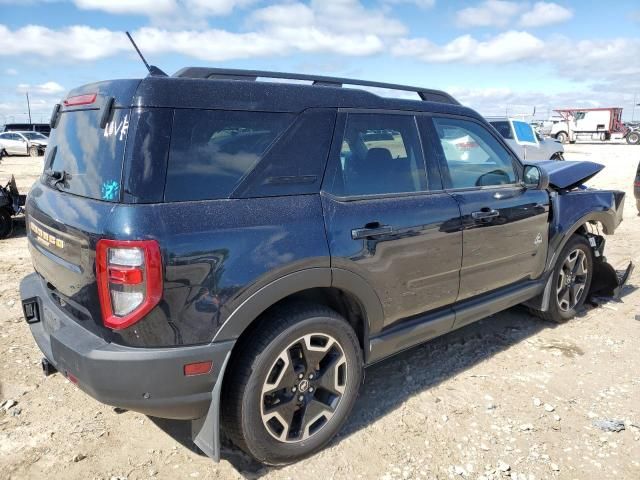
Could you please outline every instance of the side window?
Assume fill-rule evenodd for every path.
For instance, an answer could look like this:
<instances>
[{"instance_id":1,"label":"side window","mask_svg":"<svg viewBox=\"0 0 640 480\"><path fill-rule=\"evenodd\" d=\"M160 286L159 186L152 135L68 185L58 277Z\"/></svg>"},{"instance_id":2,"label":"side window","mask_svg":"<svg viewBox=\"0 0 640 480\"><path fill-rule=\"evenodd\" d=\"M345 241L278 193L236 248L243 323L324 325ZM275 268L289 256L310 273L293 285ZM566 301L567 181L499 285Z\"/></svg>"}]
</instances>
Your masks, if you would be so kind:
<instances>
[{"instance_id":1,"label":"side window","mask_svg":"<svg viewBox=\"0 0 640 480\"><path fill-rule=\"evenodd\" d=\"M286 128L292 122L294 115L282 113L250 112L214 110L188 110L176 109L174 117L165 191L165 201L180 201L228 198L238 183L260 160L273 142Z\"/></svg>"},{"instance_id":2,"label":"side window","mask_svg":"<svg viewBox=\"0 0 640 480\"><path fill-rule=\"evenodd\" d=\"M482 126L474 122L456 119L442 118L433 118L434 124L448 167L453 188L467 188L508 184L513 184L516 180L516 176L510 153Z\"/></svg>"},{"instance_id":3,"label":"side window","mask_svg":"<svg viewBox=\"0 0 640 480\"><path fill-rule=\"evenodd\" d=\"M414 117L409 115L377 114L348 114L336 177L333 185L332 192L339 195L365 195L416 192L427 190L427 183L425 165Z\"/></svg>"}]
</instances>

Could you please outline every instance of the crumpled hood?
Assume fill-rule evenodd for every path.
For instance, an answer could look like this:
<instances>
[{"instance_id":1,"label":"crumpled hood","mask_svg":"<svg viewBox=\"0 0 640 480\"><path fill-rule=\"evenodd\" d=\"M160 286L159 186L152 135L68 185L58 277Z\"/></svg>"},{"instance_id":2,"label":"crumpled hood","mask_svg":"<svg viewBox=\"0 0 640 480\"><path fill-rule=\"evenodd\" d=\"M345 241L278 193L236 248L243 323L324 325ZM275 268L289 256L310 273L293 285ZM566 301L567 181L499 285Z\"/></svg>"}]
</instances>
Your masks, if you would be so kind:
<instances>
[{"instance_id":1,"label":"crumpled hood","mask_svg":"<svg viewBox=\"0 0 640 480\"><path fill-rule=\"evenodd\" d=\"M557 189L572 189L581 185L593 177L603 169L604 165L588 161L542 161L536 162L536 166L543 168L549 175L550 186Z\"/></svg>"}]
</instances>

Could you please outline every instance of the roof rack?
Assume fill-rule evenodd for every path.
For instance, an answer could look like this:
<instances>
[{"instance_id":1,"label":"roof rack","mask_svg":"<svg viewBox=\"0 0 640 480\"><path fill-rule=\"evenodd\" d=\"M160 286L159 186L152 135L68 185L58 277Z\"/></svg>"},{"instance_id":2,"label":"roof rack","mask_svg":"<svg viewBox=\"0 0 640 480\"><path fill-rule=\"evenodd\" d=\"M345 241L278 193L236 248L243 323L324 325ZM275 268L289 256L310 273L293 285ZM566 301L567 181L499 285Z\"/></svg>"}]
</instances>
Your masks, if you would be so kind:
<instances>
[{"instance_id":1,"label":"roof rack","mask_svg":"<svg viewBox=\"0 0 640 480\"><path fill-rule=\"evenodd\" d=\"M445 92L438 90L379 82L335 77L288 73L253 70L231 69L199 67L186 67L174 73L173 77L205 79L220 79L233 80L256 81L259 77L266 78L310 81L314 85L321 86L342 87L344 84L414 92L424 101L429 101L460 105L452 96Z\"/></svg>"}]
</instances>

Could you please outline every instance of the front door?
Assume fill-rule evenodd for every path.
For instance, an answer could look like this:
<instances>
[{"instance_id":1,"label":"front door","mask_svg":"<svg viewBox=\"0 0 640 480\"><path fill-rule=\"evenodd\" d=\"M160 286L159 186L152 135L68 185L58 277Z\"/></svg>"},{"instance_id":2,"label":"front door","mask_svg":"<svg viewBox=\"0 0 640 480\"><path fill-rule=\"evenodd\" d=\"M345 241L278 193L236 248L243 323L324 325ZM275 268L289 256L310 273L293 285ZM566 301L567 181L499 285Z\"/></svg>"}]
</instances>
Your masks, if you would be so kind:
<instances>
[{"instance_id":1,"label":"front door","mask_svg":"<svg viewBox=\"0 0 640 480\"><path fill-rule=\"evenodd\" d=\"M333 268L346 269L363 277L376 292L383 306L385 327L405 318L452 304L458 295L459 275L462 252L462 236L459 225L459 208L453 197L443 191L435 162L432 169L426 167L414 114L360 113L341 113L338 117L330 162L323 189L322 198Z\"/></svg>"},{"instance_id":2,"label":"front door","mask_svg":"<svg viewBox=\"0 0 640 480\"><path fill-rule=\"evenodd\" d=\"M549 197L546 191L523 188L520 178L522 169L515 157L483 123L451 117L433 117L432 130L435 136L436 155L440 158L445 188L458 202L461 212L463 228L463 255L458 302L463 300L525 280L538 278L543 272L547 253Z\"/></svg>"}]
</instances>

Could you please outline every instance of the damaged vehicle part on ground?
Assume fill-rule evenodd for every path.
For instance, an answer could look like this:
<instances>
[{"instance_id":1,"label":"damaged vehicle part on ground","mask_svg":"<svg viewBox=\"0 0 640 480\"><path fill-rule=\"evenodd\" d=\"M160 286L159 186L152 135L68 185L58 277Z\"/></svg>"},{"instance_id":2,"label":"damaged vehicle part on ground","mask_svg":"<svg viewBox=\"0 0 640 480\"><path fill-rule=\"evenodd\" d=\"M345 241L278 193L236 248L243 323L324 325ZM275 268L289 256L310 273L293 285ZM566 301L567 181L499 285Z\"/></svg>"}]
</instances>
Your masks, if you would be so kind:
<instances>
[{"instance_id":1,"label":"damaged vehicle part on ground","mask_svg":"<svg viewBox=\"0 0 640 480\"><path fill-rule=\"evenodd\" d=\"M20 283L23 312L50 372L57 370L98 401L160 417L192 420L194 442L209 456L219 460L221 428L234 444L265 464L288 464L323 448L340 429L354 404L365 366L515 305L526 303L541 316L557 322L571 318L584 302L597 272L588 224L599 222L610 235L622 219L623 193L582 189L581 184L600 167L588 162L523 163L498 133L476 111L463 107L446 92L350 79L252 71L186 68L169 77L155 74L143 79L105 81L75 89L51 114L52 131L43 176L33 187L27 201L27 237L35 271ZM345 84L416 92L422 100L384 98ZM295 80L289 83L256 81L263 77Z\"/></svg>"},{"instance_id":2,"label":"damaged vehicle part on ground","mask_svg":"<svg viewBox=\"0 0 640 480\"><path fill-rule=\"evenodd\" d=\"M13 174L8 182L5 186L0 186L0 240L10 236L13 230L13 216L17 215L23 212L23 208L26 201L26 195L20 195Z\"/></svg>"}]
</instances>

